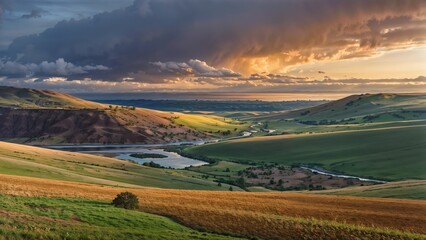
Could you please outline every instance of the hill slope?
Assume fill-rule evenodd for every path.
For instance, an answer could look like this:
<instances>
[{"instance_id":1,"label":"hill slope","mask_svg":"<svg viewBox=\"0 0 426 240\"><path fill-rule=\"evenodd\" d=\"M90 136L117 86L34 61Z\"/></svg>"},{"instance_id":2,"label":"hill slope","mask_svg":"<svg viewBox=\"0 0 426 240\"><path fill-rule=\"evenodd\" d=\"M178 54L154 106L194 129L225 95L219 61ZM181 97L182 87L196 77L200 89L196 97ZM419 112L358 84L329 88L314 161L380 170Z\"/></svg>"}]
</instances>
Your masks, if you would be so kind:
<instances>
[{"instance_id":1,"label":"hill slope","mask_svg":"<svg viewBox=\"0 0 426 240\"><path fill-rule=\"evenodd\" d=\"M349 96L345 98L309 108L281 113L257 117L257 120L295 119L310 124L325 124L342 123L346 122L350 123L371 122L402 120L411 120L426 119L426 94L392 94L385 93L381 94L366 94Z\"/></svg>"},{"instance_id":2,"label":"hill slope","mask_svg":"<svg viewBox=\"0 0 426 240\"><path fill-rule=\"evenodd\" d=\"M384 184L365 186L360 186L329 190L313 191L310 192L312 193L338 195L358 196L369 197L395 198L417 199L421 199L426 200L426 180L408 180L404 181L390 182Z\"/></svg>"},{"instance_id":3,"label":"hill slope","mask_svg":"<svg viewBox=\"0 0 426 240\"><path fill-rule=\"evenodd\" d=\"M235 122L225 122L220 119L214 119L216 125L201 129L196 128L192 121L206 122L208 127L214 116L195 119L189 115L151 110L147 109L99 104L77 98L64 94L45 90L23 89L7 87L0 87L0 140L31 144L56 144L79 143L115 143L119 144L138 143L157 143L183 141L191 141L210 138L213 134L206 134L207 130L214 130L217 134L230 129L236 129L235 134L243 130L245 126ZM175 120L180 118L189 120L181 122Z\"/></svg>"},{"instance_id":4,"label":"hill slope","mask_svg":"<svg viewBox=\"0 0 426 240\"><path fill-rule=\"evenodd\" d=\"M424 228L426 221L424 217L426 202L418 200L366 198L293 193L248 193L205 191L194 191L116 188L25 177L0 175L0 194L17 196L48 197L71 197L109 201L118 193L124 191L130 191L138 195L141 202L139 210L171 217L188 226L210 232L244 236L248 238L275 239L424 239L426 232ZM53 203L61 199L53 198L40 198L49 209L49 214L58 214L54 216L63 216L59 211L70 208L63 202ZM15 197L15 199L1 202L15 202L15 206L23 202L33 203L39 198L27 199L20 197ZM84 213L76 211L76 216L85 217L93 212ZM8 210L9 204L0 204L0 211ZM75 208L81 207L78 200L74 200ZM105 206L102 211L96 213L112 210ZM122 217L113 220L123 223ZM86 207L91 207L91 203L85 203Z\"/></svg>"},{"instance_id":5,"label":"hill slope","mask_svg":"<svg viewBox=\"0 0 426 240\"><path fill-rule=\"evenodd\" d=\"M181 170L161 169L146 167L126 161L111 158L79 153L54 150L11 143L0 142L0 174L7 174L45 178L70 181L129 187L148 187L165 188L188 189L222 190L226 190L226 187L221 188L217 187L217 183L209 180L202 179L201 174L194 173L190 173Z\"/></svg>"},{"instance_id":6,"label":"hill slope","mask_svg":"<svg viewBox=\"0 0 426 240\"><path fill-rule=\"evenodd\" d=\"M300 164L317 165L332 171L341 172L352 175L392 180L409 179L426 179L426 125L424 124L360 130L317 134L294 134L263 137L256 137L202 145L185 149L185 153L194 156L198 156L202 159L206 158L244 163L276 163L285 165Z\"/></svg>"},{"instance_id":7,"label":"hill slope","mask_svg":"<svg viewBox=\"0 0 426 240\"><path fill-rule=\"evenodd\" d=\"M88 101L74 97L70 95L48 90L40 90L23 88L19 88L0 86L0 107L15 108L23 108L27 109L32 108L38 109L39 108L67 109L76 109L91 108L89 109L103 108L105 105Z\"/></svg>"}]
</instances>

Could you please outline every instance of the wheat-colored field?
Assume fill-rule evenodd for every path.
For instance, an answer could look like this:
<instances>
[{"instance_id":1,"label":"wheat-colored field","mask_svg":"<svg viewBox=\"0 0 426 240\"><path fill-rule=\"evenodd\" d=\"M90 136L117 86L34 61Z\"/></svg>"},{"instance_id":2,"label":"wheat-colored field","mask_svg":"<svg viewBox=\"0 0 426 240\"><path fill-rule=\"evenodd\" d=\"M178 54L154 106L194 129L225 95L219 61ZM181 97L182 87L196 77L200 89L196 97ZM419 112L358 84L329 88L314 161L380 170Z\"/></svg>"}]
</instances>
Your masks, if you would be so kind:
<instances>
[{"instance_id":1,"label":"wheat-colored field","mask_svg":"<svg viewBox=\"0 0 426 240\"><path fill-rule=\"evenodd\" d=\"M26 196L69 197L110 200L118 193L122 191L130 191L136 193L140 199L140 210L170 217L190 227L218 233L225 233L242 236L252 236L269 239L425 239L426 213L426 201L412 200L331 196L312 194L288 193L261 193L227 192L145 189L117 188L106 186L6 175L0 175L0 193L9 195Z\"/></svg>"}]
</instances>

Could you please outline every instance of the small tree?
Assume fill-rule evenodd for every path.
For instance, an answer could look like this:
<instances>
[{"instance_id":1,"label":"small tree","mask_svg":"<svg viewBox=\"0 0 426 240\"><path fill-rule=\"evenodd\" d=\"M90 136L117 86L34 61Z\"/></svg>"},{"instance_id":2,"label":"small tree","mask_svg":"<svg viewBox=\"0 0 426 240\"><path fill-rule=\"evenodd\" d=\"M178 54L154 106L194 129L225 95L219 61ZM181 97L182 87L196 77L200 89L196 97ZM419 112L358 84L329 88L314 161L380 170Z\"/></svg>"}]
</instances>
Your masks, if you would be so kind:
<instances>
[{"instance_id":1,"label":"small tree","mask_svg":"<svg viewBox=\"0 0 426 240\"><path fill-rule=\"evenodd\" d=\"M229 191L233 191L233 189L231 185L229 188Z\"/></svg>"},{"instance_id":2,"label":"small tree","mask_svg":"<svg viewBox=\"0 0 426 240\"><path fill-rule=\"evenodd\" d=\"M139 204L139 202L138 197L134 194L130 192L123 192L119 194L118 194L116 198L112 201L112 204L116 207L128 209L137 209Z\"/></svg>"},{"instance_id":3,"label":"small tree","mask_svg":"<svg viewBox=\"0 0 426 240\"><path fill-rule=\"evenodd\" d=\"M221 187L222 185L220 181L217 186Z\"/></svg>"}]
</instances>

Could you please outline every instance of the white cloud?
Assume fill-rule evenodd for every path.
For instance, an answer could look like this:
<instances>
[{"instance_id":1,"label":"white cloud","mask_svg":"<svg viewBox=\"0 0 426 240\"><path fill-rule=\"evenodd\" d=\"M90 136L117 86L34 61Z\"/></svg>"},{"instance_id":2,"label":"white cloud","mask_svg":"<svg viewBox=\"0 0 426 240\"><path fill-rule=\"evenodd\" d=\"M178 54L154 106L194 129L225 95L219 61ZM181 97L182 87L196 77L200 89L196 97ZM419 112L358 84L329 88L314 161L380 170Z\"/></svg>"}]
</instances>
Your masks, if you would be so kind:
<instances>
[{"instance_id":1,"label":"white cloud","mask_svg":"<svg viewBox=\"0 0 426 240\"><path fill-rule=\"evenodd\" d=\"M59 58L54 62L50 62L44 61L39 64L29 63L25 64L14 61L4 61L0 60L0 74L4 75L13 76L23 76L27 77L36 76L66 76L86 74L90 71L102 71L109 70L109 68L105 66L101 65L95 65L77 66L69 62L66 62L63 58Z\"/></svg>"},{"instance_id":2,"label":"white cloud","mask_svg":"<svg viewBox=\"0 0 426 240\"><path fill-rule=\"evenodd\" d=\"M196 59L191 59L187 62L155 62L151 64L156 66L158 71L164 74L189 75L193 75L203 77L238 77L242 75L238 73L226 68L216 68L209 65L204 61Z\"/></svg>"}]
</instances>

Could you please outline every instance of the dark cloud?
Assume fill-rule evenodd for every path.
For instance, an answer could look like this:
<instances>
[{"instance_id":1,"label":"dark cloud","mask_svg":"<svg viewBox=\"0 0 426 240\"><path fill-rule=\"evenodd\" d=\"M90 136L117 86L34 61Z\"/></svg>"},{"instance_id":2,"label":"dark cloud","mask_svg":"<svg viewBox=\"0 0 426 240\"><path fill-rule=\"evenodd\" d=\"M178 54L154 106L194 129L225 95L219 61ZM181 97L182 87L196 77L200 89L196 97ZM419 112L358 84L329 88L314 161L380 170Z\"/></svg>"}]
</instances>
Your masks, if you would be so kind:
<instances>
[{"instance_id":1,"label":"dark cloud","mask_svg":"<svg viewBox=\"0 0 426 240\"><path fill-rule=\"evenodd\" d=\"M202 0L137 0L129 7L110 12L102 13L88 19L61 21L54 27L39 34L18 38L8 47L7 58L24 64L39 63L63 58L77 66L94 65L103 65L113 69L107 72L98 71L94 78L119 81L128 76L142 82L148 71L152 69L154 62L164 72L180 74L227 74L216 70L226 68L238 72L249 73L267 66L269 70L298 63L320 60L341 59L374 55L377 48L403 48L425 43L426 39L424 28L426 21L426 0L361 0L353 1L331 0ZM193 66L187 67L189 59L199 59L208 63L209 67L214 66L215 71L198 70Z\"/></svg>"},{"instance_id":2,"label":"dark cloud","mask_svg":"<svg viewBox=\"0 0 426 240\"><path fill-rule=\"evenodd\" d=\"M6 10L8 7L7 3L6 5L6 0L0 0L0 24L1 24L3 19L3 15Z\"/></svg>"},{"instance_id":3,"label":"dark cloud","mask_svg":"<svg viewBox=\"0 0 426 240\"><path fill-rule=\"evenodd\" d=\"M45 11L41 9L35 9L31 10L31 12L27 14L23 14L21 17L21 18L26 19L36 18L40 18Z\"/></svg>"}]
</instances>

